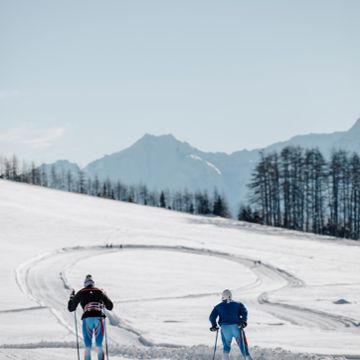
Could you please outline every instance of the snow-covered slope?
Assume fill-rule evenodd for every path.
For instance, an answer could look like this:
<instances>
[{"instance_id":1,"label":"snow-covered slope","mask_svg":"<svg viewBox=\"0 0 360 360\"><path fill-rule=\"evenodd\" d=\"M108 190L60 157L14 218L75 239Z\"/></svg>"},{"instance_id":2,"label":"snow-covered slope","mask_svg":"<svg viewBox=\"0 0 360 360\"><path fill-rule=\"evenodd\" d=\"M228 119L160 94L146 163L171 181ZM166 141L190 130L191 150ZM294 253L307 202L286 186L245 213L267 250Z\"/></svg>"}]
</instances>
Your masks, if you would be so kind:
<instances>
[{"instance_id":1,"label":"snow-covered slope","mask_svg":"<svg viewBox=\"0 0 360 360\"><path fill-rule=\"evenodd\" d=\"M227 287L233 288L236 298L244 302L250 312L247 334L256 359L302 359L333 358L331 354L360 354L359 333L360 310L358 297L360 286L358 279L360 248L356 242L324 238L219 219L193 216L164 210L63 192L22 184L0 181L0 239L1 247L0 278L3 290L0 300L0 359L45 359L50 357L58 360L76 356L74 345L74 316L65 310L70 287L79 288L86 273L92 273L98 286L103 287L115 303L115 309L109 316L108 332L112 359L205 359L210 357L214 338L208 330L208 314L219 299L220 290ZM325 358L285 352L328 354Z\"/></svg>"}]
</instances>

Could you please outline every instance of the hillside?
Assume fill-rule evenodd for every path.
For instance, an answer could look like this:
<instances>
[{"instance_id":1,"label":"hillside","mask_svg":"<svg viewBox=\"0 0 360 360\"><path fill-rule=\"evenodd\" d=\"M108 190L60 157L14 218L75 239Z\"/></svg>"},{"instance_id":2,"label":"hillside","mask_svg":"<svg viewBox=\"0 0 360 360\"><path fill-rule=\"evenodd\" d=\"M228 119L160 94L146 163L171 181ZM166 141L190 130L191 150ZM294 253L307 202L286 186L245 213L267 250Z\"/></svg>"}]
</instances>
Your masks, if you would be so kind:
<instances>
[{"instance_id":1,"label":"hillside","mask_svg":"<svg viewBox=\"0 0 360 360\"><path fill-rule=\"evenodd\" d=\"M359 286L358 280L360 248L356 242L326 238L241 223L229 220L194 216L160 209L96 198L0 180L0 207L2 260L0 264L1 281L4 289L0 302L0 358L23 359L24 350L28 360L49 358L49 353L56 353L50 357L59 360L75 356L73 315L67 312L66 304L71 288L80 289L85 273L91 273L99 286L105 289L115 303L114 311L110 314L108 331L112 359L136 359L148 356L153 359L204 359L209 357L214 340L208 329L208 314L218 301L221 290L228 287L234 290L235 297L243 302L249 309L249 325L247 333L254 354L260 359L318 359L313 354L329 354L328 359L334 354L360 354L358 335L360 313L358 300Z\"/></svg>"}]
</instances>

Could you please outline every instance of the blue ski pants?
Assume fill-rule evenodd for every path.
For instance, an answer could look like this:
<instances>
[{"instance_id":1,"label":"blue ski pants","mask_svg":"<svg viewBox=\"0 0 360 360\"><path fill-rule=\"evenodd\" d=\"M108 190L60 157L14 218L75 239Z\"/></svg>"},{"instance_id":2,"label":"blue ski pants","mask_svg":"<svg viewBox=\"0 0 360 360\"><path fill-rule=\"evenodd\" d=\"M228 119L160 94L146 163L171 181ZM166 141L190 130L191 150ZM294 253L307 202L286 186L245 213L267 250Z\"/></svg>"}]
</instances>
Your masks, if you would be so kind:
<instances>
[{"instance_id":1,"label":"blue ski pants","mask_svg":"<svg viewBox=\"0 0 360 360\"><path fill-rule=\"evenodd\" d=\"M95 336L95 344L97 348L98 354L98 360L104 360L104 352L102 346L104 335L105 330L104 325L104 319L100 317L89 317L83 319L82 328L85 347L85 353L84 360L91 360L91 356L92 340L94 334Z\"/></svg>"},{"instance_id":2,"label":"blue ski pants","mask_svg":"<svg viewBox=\"0 0 360 360\"><path fill-rule=\"evenodd\" d=\"M247 356L249 355L243 340L243 338L241 335L241 329L235 324L231 325L222 325L221 328L221 334L223 346L223 352L226 353L230 353L232 340L234 337L236 342L239 347L240 351L243 356Z\"/></svg>"}]
</instances>

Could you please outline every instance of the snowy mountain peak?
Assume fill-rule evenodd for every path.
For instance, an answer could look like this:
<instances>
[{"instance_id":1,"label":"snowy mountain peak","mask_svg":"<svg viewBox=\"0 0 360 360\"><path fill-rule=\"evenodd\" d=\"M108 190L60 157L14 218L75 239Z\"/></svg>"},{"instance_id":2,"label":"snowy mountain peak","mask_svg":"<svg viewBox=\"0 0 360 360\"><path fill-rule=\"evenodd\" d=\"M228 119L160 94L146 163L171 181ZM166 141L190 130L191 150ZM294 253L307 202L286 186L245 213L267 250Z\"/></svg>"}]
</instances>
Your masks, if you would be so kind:
<instances>
[{"instance_id":1,"label":"snowy mountain peak","mask_svg":"<svg viewBox=\"0 0 360 360\"><path fill-rule=\"evenodd\" d=\"M162 143L170 145L175 144L182 143L177 139L176 139L174 135L170 134L160 135L154 135L147 133L137 141L134 145L137 145L142 144L140 145L147 144Z\"/></svg>"},{"instance_id":2,"label":"snowy mountain peak","mask_svg":"<svg viewBox=\"0 0 360 360\"><path fill-rule=\"evenodd\" d=\"M145 133L143 137L139 140L169 140L178 141L173 134L172 134L154 135L149 133Z\"/></svg>"},{"instance_id":3,"label":"snowy mountain peak","mask_svg":"<svg viewBox=\"0 0 360 360\"><path fill-rule=\"evenodd\" d=\"M225 192L225 185L222 173L222 169L215 159L209 159L206 154L195 148L191 147L188 143L180 141L170 134L159 136L146 134L134 144L126 149L92 162L85 167L85 172L93 176L97 174L99 178L108 178L114 180L119 180L127 184L135 184L144 183L150 188L156 190L174 190L191 189L191 191L200 191L207 190L212 193L216 187L220 192Z\"/></svg>"},{"instance_id":4,"label":"snowy mountain peak","mask_svg":"<svg viewBox=\"0 0 360 360\"><path fill-rule=\"evenodd\" d=\"M135 149L138 151L142 150L143 151L155 151L156 149L159 151L171 153L172 152L183 153L181 154L187 155L194 151L198 151L189 144L185 142L178 140L175 136L171 134L161 135L154 135L146 133L146 134L126 150L131 150Z\"/></svg>"}]
</instances>

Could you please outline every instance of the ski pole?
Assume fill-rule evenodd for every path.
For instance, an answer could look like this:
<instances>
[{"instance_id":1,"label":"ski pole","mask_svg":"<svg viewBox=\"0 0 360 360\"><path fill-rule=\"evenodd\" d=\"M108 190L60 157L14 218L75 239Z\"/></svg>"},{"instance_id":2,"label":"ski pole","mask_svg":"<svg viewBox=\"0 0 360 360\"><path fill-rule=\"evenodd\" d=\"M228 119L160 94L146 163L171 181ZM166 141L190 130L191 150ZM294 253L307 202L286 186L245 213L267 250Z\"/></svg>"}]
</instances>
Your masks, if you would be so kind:
<instances>
[{"instance_id":1,"label":"ski pole","mask_svg":"<svg viewBox=\"0 0 360 360\"><path fill-rule=\"evenodd\" d=\"M76 314L76 310L75 309L74 314L75 328L76 336L77 352L77 354L78 360L80 360L80 355L79 344L78 331L77 318Z\"/></svg>"},{"instance_id":2,"label":"ski pole","mask_svg":"<svg viewBox=\"0 0 360 360\"><path fill-rule=\"evenodd\" d=\"M106 323L106 318L104 318L104 325L105 341L106 357L107 360L109 360L108 342L107 334Z\"/></svg>"},{"instance_id":3,"label":"ski pole","mask_svg":"<svg viewBox=\"0 0 360 360\"><path fill-rule=\"evenodd\" d=\"M244 356L245 360L249 359L252 360L251 356L250 355L248 344L244 329L241 329L241 338L243 345L245 353Z\"/></svg>"},{"instance_id":4,"label":"ski pole","mask_svg":"<svg viewBox=\"0 0 360 360\"><path fill-rule=\"evenodd\" d=\"M219 330L217 328L216 332L215 345L214 347L213 360L215 360L215 357L217 348L218 334Z\"/></svg>"}]
</instances>

